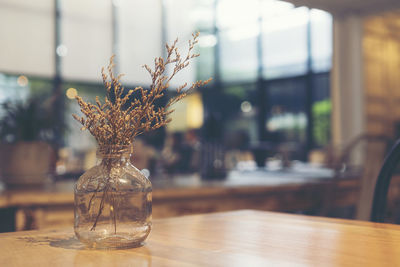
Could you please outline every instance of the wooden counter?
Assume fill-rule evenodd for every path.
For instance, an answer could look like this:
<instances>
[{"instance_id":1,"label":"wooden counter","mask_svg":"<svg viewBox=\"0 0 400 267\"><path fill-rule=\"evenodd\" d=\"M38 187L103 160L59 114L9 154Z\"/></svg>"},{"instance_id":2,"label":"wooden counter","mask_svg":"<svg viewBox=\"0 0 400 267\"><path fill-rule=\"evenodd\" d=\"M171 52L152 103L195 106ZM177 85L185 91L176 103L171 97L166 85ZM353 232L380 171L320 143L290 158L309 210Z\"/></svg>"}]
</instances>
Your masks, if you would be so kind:
<instances>
[{"instance_id":1,"label":"wooden counter","mask_svg":"<svg viewBox=\"0 0 400 267\"><path fill-rule=\"evenodd\" d=\"M327 187L327 183L333 174L328 170L317 170L313 172L289 171L255 171L231 172L227 179L216 181L206 181L195 175L187 176L177 176L173 178L153 180L153 218L163 218L183 215L243 209L250 209L293 212L306 211L320 208L322 204ZM0 208L7 209L12 209L10 213L15 212L15 230L43 229L73 225L73 181L68 182L58 182L39 189L23 190L5 190L0 193ZM358 183L355 179L345 179L339 181L340 193L335 199L338 205L347 205L356 203Z\"/></svg>"},{"instance_id":2,"label":"wooden counter","mask_svg":"<svg viewBox=\"0 0 400 267\"><path fill-rule=\"evenodd\" d=\"M265 192L265 190L272 191L277 187L284 186L297 186L307 184L314 184L328 180L333 177L333 172L329 169L316 168L312 169L308 168L307 171L291 170L287 170L267 171L263 170L249 171L231 171L225 179L215 180L202 180L197 174L187 175L176 175L173 177L167 177L155 179L150 179L153 185L153 198L161 200L176 198L181 199L196 197L204 197L230 195L240 192L255 193ZM73 202L73 189L74 181L61 181L46 185L40 188L22 189L0 189L0 208L15 206L22 207L27 206L38 205L69 204Z\"/></svg>"},{"instance_id":3,"label":"wooden counter","mask_svg":"<svg viewBox=\"0 0 400 267\"><path fill-rule=\"evenodd\" d=\"M159 266L352 266L400 266L400 226L396 225L314 217L247 210L242 211L196 215L157 220L154 221L152 232L143 247L123 250L86 250L75 237L72 228L42 231L34 231L0 234L0 263L4 266Z\"/></svg>"}]
</instances>

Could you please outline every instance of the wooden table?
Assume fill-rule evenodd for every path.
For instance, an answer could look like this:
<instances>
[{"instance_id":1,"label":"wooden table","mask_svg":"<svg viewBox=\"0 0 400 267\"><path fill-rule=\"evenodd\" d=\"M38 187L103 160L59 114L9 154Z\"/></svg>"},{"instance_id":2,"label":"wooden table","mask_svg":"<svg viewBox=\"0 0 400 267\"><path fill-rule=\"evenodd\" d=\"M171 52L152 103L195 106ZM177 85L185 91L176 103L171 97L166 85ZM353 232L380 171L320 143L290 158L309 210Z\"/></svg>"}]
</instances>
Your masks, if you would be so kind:
<instances>
[{"instance_id":1,"label":"wooden table","mask_svg":"<svg viewBox=\"0 0 400 267\"><path fill-rule=\"evenodd\" d=\"M151 234L143 247L131 249L106 251L85 249L75 238L71 228L58 230L32 231L0 234L0 265L5 266L168 266L364 266L400 266L400 226L394 225L335 219L246 210L240 211L197 215L155 220Z\"/></svg>"}]
</instances>

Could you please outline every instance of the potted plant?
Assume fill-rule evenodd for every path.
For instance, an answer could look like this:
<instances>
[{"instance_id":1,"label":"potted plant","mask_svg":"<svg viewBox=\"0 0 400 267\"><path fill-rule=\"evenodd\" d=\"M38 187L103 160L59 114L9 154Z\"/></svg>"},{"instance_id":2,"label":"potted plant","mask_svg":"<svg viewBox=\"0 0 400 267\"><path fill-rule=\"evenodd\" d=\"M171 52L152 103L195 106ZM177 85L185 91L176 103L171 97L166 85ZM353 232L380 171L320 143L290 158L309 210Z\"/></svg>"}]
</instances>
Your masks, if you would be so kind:
<instances>
[{"instance_id":1,"label":"potted plant","mask_svg":"<svg viewBox=\"0 0 400 267\"><path fill-rule=\"evenodd\" d=\"M55 140L57 131L61 131L63 127L62 121L56 119L55 114L52 110L54 99L42 96L33 96L26 100L8 100L1 105L0 114L0 172L3 182L8 186L41 185L45 183L49 178L51 167L55 154L52 145Z\"/></svg>"}]
</instances>

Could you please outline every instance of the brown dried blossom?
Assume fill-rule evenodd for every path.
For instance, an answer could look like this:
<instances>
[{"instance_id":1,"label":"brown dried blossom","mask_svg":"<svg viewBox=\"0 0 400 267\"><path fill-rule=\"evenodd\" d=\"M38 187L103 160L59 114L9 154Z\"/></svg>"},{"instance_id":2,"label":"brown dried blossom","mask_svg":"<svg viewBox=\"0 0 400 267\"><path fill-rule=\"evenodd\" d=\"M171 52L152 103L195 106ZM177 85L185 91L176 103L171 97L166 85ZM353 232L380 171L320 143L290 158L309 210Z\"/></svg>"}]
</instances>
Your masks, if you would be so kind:
<instances>
[{"instance_id":1,"label":"brown dried blossom","mask_svg":"<svg viewBox=\"0 0 400 267\"><path fill-rule=\"evenodd\" d=\"M204 81L197 81L187 88L187 82L177 88L177 95L170 99L164 107L156 107L154 102L164 96L165 92L175 75L190 64L190 60L200 55L193 53L194 46L198 43L198 39L199 33L192 34L193 38L188 42L189 48L186 56L182 57L179 52L177 46L178 38L170 45L166 44L166 49L167 53L166 58L158 57L154 59L154 70L147 65L143 66L151 76L152 83L148 90L138 87L130 90L124 95L125 90L120 81L121 75L115 76L113 72L114 64L112 55L106 72L102 68L102 77L107 93L103 104L97 96L95 105L84 101L80 96L76 96L76 99L84 116L80 117L74 113L73 116L78 122L82 124L82 130L88 130L95 138L98 143L100 148L110 145L128 145L132 143L135 137L145 132L159 128L172 121L166 117L174 111L169 109L172 105L185 97L188 91L207 84L211 79ZM166 74L167 65L172 65L173 69L170 75ZM139 96L130 101L135 94Z\"/></svg>"}]
</instances>

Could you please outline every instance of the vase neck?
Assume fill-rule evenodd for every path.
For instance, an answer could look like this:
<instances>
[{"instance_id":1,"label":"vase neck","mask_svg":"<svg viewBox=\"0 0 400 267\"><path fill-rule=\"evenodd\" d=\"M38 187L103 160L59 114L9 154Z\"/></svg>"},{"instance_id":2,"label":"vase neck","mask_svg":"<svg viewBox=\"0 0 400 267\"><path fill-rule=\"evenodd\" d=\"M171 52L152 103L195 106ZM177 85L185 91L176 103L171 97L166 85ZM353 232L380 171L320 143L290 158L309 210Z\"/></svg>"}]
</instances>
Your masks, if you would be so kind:
<instances>
[{"instance_id":1,"label":"vase neck","mask_svg":"<svg viewBox=\"0 0 400 267\"><path fill-rule=\"evenodd\" d=\"M100 145L97 150L97 158L101 160L102 162L109 161L120 161L118 160L124 161L128 161L133 153L133 150L132 145Z\"/></svg>"}]
</instances>

